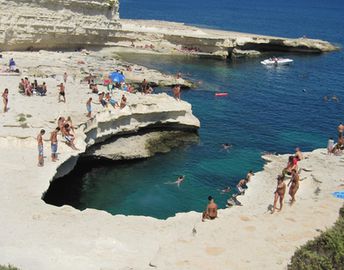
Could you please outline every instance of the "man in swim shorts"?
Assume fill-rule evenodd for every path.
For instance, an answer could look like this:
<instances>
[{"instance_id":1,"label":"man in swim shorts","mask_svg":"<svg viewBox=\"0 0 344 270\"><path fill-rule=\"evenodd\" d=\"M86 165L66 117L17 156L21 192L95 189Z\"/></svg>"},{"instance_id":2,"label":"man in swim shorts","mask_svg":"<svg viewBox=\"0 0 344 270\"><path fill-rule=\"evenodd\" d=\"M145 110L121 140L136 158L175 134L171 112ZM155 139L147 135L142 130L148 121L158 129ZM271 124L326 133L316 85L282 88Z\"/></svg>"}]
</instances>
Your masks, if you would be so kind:
<instances>
[{"instance_id":1,"label":"man in swim shorts","mask_svg":"<svg viewBox=\"0 0 344 270\"><path fill-rule=\"evenodd\" d=\"M209 219L213 220L213 219L217 218L217 206L212 196L208 196L208 204L206 209L203 213L202 218L203 223L206 220L204 219Z\"/></svg>"},{"instance_id":2,"label":"man in swim shorts","mask_svg":"<svg viewBox=\"0 0 344 270\"><path fill-rule=\"evenodd\" d=\"M60 101L60 97L64 98L63 99L64 104L66 102L65 91L65 87L63 83L60 83L59 87L58 85L59 89L59 103Z\"/></svg>"},{"instance_id":3,"label":"man in swim shorts","mask_svg":"<svg viewBox=\"0 0 344 270\"><path fill-rule=\"evenodd\" d=\"M50 137L51 143L51 158L54 163L57 159L58 161L57 154L57 148L58 146L57 135L60 130L59 126L58 128L57 126L56 129L52 132Z\"/></svg>"},{"instance_id":4,"label":"man in swim shorts","mask_svg":"<svg viewBox=\"0 0 344 270\"><path fill-rule=\"evenodd\" d=\"M45 134L45 130L43 129L41 129L41 130L37 137L38 149L38 166L40 167L44 166L44 162L43 145L43 135Z\"/></svg>"}]
</instances>

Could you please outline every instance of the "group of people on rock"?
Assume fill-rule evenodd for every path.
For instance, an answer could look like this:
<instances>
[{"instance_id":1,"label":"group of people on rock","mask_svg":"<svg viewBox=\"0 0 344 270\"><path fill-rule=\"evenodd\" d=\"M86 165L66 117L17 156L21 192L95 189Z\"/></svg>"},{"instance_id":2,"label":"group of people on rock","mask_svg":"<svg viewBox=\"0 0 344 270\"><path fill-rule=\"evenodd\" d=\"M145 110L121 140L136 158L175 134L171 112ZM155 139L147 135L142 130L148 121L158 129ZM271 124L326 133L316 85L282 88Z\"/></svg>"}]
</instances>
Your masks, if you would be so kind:
<instances>
[{"instance_id":1,"label":"group of people on rock","mask_svg":"<svg viewBox=\"0 0 344 270\"><path fill-rule=\"evenodd\" d=\"M300 177L299 174L300 170L298 168L298 162L303 159L303 155L300 149L296 147L294 156L289 156L287 166L283 169L281 174L277 176L277 185L276 189L274 193L274 200L273 207L271 213L274 213L277 209L277 211L281 211L283 207L284 198L287 187L289 187L290 203L291 205L296 201L295 196L299 188ZM289 183L286 186L285 181L288 176L290 179ZM279 208L276 207L279 200Z\"/></svg>"},{"instance_id":2,"label":"group of people on rock","mask_svg":"<svg viewBox=\"0 0 344 270\"><path fill-rule=\"evenodd\" d=\"M115 109L119 108L122 109L127 106L127 99L125 95L124 94L122 95L120 103L119 103L113 98L109 92L108 91L105 95L105 92L102 92L98 94L98 100L99 102L102 106L107 108L110 105ZM89 110L91 105L92 99L88 99L86 105L88 113L90 112Z\"/></svg>"},{"instance_id":3,"label":"group of people on rock","mask_svg":"<svg viewBox=\"0 0 344 270\"><path fill-rule=\"evenodd\" d=\"M151 86L147 81L148 80L144 79L141 84L141 85L140 89L142 94L151 94L155 91L154 90Z\"/></svg>"},{"instance_id":4,"label":"group of people on rock","mask_svg":"<svg viewBox=\"0 0 344 270\"><path fill-rule=\"evenodd\" d=\"M298 166L298 162L303 159L303 155L300 148L296 147L294 155L289 157L287 166L283 169L281 174L277 178L277 185L276 189L274 193L274 200L273 207L270 213L274 213L277 209L277 211L281 211L283 207L284 198L287 187L289 187L290 203L291 205L296 201L295 196L299 188L300 179ZM247 183L250 183L251 178L254 174L251 169L247 174L245 178L240 180L236 186L237 190L227 202L227 206L238 205L242 205L236 198L241 195L244 195L247 188ZM218 208L212 196L208 196L208 204L206 209L202 215L202 221L205 221L207 219L215 219L217 216L217 210ZM231 187L227 187L220 192L226 193L231 191ZM285 180L288 176L290 179L287 185L285 182ZM277 208L277 204L279 201L279 208ZM344 132L344 125L343 130Z\"/></svg>"},{"instance_id":5,"label":"group of people on rock","mask_svg":"<svg viewBox=\"0 0 344 270\"><path fill-rule=\"evenodd\" d=\"M333 138L329 138L327 146L328 154L341 155L344 149L344 139L343 135L344 131L344 126L341 122L337 128L338 134L337 144L336 142L335 144Z\"/></svg>"},{"instance_id":6,"label":"group of people on rock","mask_svg":"<svg viewBox=\"0 0 344 270\"><path fill-rule=\"evenodd\" d=\"M232 205L229 201L233 200L235 201L234 203L241 205L240 202L237 201L236 197L242 195L244 195L247 188L247 183L250 182L251 178L254 174L252 170L251 170L247 173L245 178L240 180L236 186L238 192L232 195L232 198L227 201L227 206L231 206ZM208 199L208 204L206 209L202 214L202 221L206 221L204 220L209 219L211 220L217 218L217 211L218 207L214 200L213 196L209 196ZM223 193L227 193L231 191L231 187L227 187L220 191Z\"/></svg>"},{"instance_id":7,"label":"group of people on rock","mask_svg":"<svg viewBox=\"0 0 344 270\"><path fill-rule=\"evenodd\" d=\"M201 50L199 48L195 47L191 47L183 46L181 50L185 52L195 53L196 52L200 52Z\"/></svg>"},{"instance_id":8,"label":"group of people on rock","mask_svg":"<svg viewBox=\"0 0 344 270\"><path fill-rule=\"evenodd\" d=\"M34 94L42 96L45 96L47 92L47 86L45 82L41 83L43 84L38 84L37 80L36 79L32 82L31 83L27 77L24 78L23 77L19 83L19 90L23 92L25 96L31 96Z\"/></svg>"},{"instance_id":9,"label":"group of people on rock","mask_svg":"<svg viewBox=\"0 0 344 270\"><path fill-rule=\"evenodd\" d=\"M57 127L52 131L50 136L51 148L51 159L54 163L58 158L57 154L58 142L58 134L60 133L65 140L66 144L75 150L77 150L75 143L75 131L70 116L66 119L63 117L59 117ZM35 94L43 96L47 94L47 86L45 82L39 85L36 79L32 82L27 77L20 79L19 88L25 96L31 96ZM111 96L110 92L105 93L101 91L98 95L99 103L104 107L112 106L116 109L118 108L122 109L126 107L127 103L127 97L123 94L119 103ZM43 143L43 137L45 133L45 129L42 129L37 136L38 150L38 166L44 166ZM62 82L57 85L58 89L58 101L66 103L66 97L65 86L68 76L65 71L63 78L64 83ZM144 80L141 85L141 89L144 94L150 94L154 91L146 80ZM3 111L8 112L8 100L9 90L6 88L2 94L3 102L4 106ZM87 115L86 116L90 118L92 117L92 96L86 102ZM91 76L88 83L93 93L99 93L97 86ZM180 85L176 85L172 88L175 99L180 101Z\"/></svg>"},{"instance_id":10,"label":"group of people on rock","mask_svg":"<svg viewBox=\"0 0 344 270\"><path fill-rule=\"evenodd\" d=\"M59 117L57 123L57 127L52 131L50 135L51 149L51 160L55 163L58 159L57 151L58 147L58 134L61 133L61 135L65 140L66 144L74 150L78 150L75 145L74 140L75 142L75 128L72 122L71 117ZM40 167L44 166L44 156L43 137L45 133L45 129L41 129L37 136L38 150L38 166Z\"/></svg>"},{"instance_id":11,"label":"group of people on rock","mask_svg":"<svg viewBox=\"0 0 344 270\"><path fill-rule=\"evenodd\" d=\"M155 91L154 90L146 79L145 79L141 82L140 91L143 94L151 94ZM178 101L182 100L181 99L181 85L177 84L172 87L172 91L174 98ZM179 78L182 76L180 75L182 74L178 73L179 75L178 79Z\"/></svg>"}]
</instances>

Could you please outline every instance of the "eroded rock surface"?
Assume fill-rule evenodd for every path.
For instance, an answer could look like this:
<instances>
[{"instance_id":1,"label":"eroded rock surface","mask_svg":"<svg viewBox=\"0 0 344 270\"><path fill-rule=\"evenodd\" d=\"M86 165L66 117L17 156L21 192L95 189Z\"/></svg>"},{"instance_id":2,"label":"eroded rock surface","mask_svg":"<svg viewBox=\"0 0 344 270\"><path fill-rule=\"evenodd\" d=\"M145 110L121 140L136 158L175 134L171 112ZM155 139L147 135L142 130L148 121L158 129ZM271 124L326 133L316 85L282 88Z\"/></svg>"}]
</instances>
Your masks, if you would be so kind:
<instances>
[{"instance_id":1,"label":"eroded rock surface","mask_svg":"<svg viewBox=\"0 0 344 270\"><path fill-rule=\"evenodd\" d=\"M83 47L84 44L103 45L121 27L118 21L119 15L119 0L113 0L106 1L100 0L36 0L32 1L20 0L0 0L0 48L5 49L17 49L24 50L28 49L69 48Z\"/></svg>"}]
</instances>

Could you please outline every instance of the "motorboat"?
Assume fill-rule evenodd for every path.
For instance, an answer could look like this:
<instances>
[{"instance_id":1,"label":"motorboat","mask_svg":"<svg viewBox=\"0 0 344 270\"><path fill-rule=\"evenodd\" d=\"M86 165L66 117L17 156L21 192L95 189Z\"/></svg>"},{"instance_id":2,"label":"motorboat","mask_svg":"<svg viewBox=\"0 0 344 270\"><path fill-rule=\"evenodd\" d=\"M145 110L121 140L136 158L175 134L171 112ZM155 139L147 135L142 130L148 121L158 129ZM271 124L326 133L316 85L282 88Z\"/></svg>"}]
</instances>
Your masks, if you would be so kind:
<instances>
[{"instance_id":1,"label":"motorboat","mask_svg":"<svg viewBox=\"0 0 344 270\"><path fill-rule=\"evenodd\" d=\"M292 63L293 61L292 59L284 58L277 58L273 57L275 58L264 59L266 60L261 61L261 64L266 65L287 65Z\"/></svg>"}]
</instances>

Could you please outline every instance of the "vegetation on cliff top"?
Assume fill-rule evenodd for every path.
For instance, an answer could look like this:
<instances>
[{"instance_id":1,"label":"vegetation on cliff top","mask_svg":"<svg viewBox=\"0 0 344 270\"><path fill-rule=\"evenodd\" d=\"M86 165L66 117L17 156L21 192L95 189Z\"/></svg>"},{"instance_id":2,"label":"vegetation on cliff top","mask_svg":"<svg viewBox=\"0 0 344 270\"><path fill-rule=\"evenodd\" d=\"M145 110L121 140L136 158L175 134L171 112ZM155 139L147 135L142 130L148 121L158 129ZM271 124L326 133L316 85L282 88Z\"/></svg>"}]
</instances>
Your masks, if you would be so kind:
<instances>
[{"instance_id":1,"label":"vegetation on cliff top","mask_svg":"<svg viewBox=\"0 0 344 270\"><path fill-rule=\"evenodd\" d=\"M340 210L339 214L339 218L333 227L327 230L313 240L309 241L303 246L297 250L291 259L291 263L288 267L289 270L337 270L344 269L344 205Z\"/></svg>"},{"instance_id":2,"label":"vegetation on cliff top","mask_svg":"<svg viewBox=\"0 0 344 270\"><path fill-rule=\"evenodd\" d=\"M2 265L0 265L0 270L19 270L19 268L17 268L11 265L6 266Z\"/></svg>"}]
</instances>

